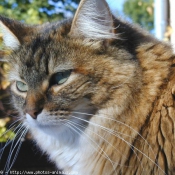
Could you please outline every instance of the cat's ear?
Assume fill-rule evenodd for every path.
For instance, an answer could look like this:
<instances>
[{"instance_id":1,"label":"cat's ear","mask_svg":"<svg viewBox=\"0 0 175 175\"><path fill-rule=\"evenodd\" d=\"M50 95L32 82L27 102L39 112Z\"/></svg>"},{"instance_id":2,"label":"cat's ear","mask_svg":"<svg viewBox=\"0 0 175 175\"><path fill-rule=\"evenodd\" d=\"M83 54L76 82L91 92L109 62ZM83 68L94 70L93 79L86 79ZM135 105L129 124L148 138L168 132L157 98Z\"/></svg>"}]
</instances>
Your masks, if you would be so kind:
<instances>
[{"instance_id":1,"label":"cat's ear","mask_svg":"<svg viewBox=\"0 0 175 175\"><path fill-rule=\"evenodd\" d=\"M71 28L70 35L75 36L79 36L92 39L111 39L116 38L116 36L113 23L113 18L109 8L105 0L82 0L80 3L80 4L73 20Z\"/></svg>"},{"instance_id":2,"label":"cat's ear","mask_svg":"<svg viewBox=\"0 0 175 175\"><path fill-rule=\"evenodd\" d=\"M3 39L5 46L9 48L14 50L18 48L20 44L20 39L19 41L18 37L20 33L20 26L18 22L17 24L17 22L7 18L0 16L0 27L2 34Z\"/></svg>"},{"instance_id":3,"label":"cat's ear","mask_svg":"<svg viewBox=\"0 0 175 175\"><path fill-rule=\"evenodd\" d=\"M31 32L31 28L26 25L23 24L17 21L1 16L0 17L0 30L2 33L3 40L6 48L7 46L9 49L16 50L21 44L27 40L27 34Z\"/></svg>"}]
</instances>

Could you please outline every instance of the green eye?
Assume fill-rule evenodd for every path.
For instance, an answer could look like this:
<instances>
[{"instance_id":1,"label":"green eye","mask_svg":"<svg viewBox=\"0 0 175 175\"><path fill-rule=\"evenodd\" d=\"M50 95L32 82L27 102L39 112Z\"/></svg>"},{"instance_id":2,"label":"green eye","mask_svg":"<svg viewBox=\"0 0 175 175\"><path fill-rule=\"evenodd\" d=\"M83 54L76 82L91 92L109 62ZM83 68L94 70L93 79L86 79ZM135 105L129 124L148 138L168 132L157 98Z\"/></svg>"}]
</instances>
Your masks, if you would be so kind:
<instances>
[{"instance_id":1,"label":"green eye","mask_svg":"<svg viewBox=\"0 0 175 175\"><path fill-rule=\"evenodd\" d=\"M55 84L59 85L65 83L69 77L71 73L71 70L66 70L68 71L60 72L59 72L53 75L50 81L50 85L55 85Z\"/></svg>"},{"instance_id":2,"label":"green eye","mask_svg":"<svg viewBox=\"0 0 175 175\"><path fill-rule=\"evenodd\" d=\"M28 91L28 87L27 84L24 83L20 81L16 81L16 85L17 89L21 92L27 92Z\"/></svg>"}]
</instances>

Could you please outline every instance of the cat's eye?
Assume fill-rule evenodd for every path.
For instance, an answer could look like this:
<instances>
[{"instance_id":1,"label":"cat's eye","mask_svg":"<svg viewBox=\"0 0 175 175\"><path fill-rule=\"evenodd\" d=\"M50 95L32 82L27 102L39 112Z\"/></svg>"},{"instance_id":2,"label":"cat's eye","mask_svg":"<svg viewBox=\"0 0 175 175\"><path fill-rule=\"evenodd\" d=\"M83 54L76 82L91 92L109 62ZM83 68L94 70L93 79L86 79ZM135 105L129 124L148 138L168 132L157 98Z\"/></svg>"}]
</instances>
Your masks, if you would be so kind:
<instances>
[{"instance_id":1,"label":"cat's eye","mask_svg":"<svg viewBox=\"0 0 175 175\"><path fill-rule=\"evenodd\" d=\"M67 71L59 72L55 73L52 77L50 81L50 85L57 85L55 84L60 85L66 82L68 79L71 73L71 70L65 70Z\"/></svg>"},{"instance_id":2,"label":"cat's eye","mask_svg":"<svg viewBox=\"0 0 175 175\"><path fill-rule=\"evenodd\" d=\"M20 81L16 81L16 85L17 89L21 92L27 92L28 91L28 87L27 84L24 83Z\"/></svg>"}]
</instances>

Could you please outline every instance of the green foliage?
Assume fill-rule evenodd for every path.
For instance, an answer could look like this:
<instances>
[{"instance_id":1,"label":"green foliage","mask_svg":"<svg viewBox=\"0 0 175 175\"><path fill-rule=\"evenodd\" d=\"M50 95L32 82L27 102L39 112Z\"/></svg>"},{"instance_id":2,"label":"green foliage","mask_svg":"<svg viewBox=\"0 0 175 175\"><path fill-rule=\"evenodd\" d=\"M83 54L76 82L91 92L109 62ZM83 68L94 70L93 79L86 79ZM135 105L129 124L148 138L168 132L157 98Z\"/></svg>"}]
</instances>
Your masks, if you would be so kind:
<instances>
[{"instance_id":1,"label":"green foliage","mask_svg":"<svg viewBox=\"0 0 175 175\"><path fill-rule=\"evenodd\" d=\"M0 142L5 142L9 140L11 140L15 138L15 133L12 131L8 131L7 133L7 128L5 127L0 127Z\"/></svg>"},{"instance_id":2,"label":"green foliage","mask_svg":"<svg viewBox=\"0 0 175 175\"><path fill-rule=\"evenodd\" d=\"M124 4L124 10L125 14L129 16L134 22L138 23L142 26L148 30L152 30L153 29L154 15L153 0L127 0Z\"/></svg>"},{"instance_id":3,"label":"green foliage","mask_svg":"<svg viewBox=\"0 0 175 175\"><path fill-rule=\"evenodd\" d=\"M2 0L4 1L0 1L0 14L3 15L19 20L25 21L26 23L35 24L40 24L47 21L59 20L65 17L65 12L70 12L74 13L75 12L76 4L78 4L80 0L67 0L69 1L61 0L41 0L43 1L35 0ZM59 7L58 4L61 4ZM74 7L72 6L73 4L74 6Z\"/></svg>"}]
</instances>

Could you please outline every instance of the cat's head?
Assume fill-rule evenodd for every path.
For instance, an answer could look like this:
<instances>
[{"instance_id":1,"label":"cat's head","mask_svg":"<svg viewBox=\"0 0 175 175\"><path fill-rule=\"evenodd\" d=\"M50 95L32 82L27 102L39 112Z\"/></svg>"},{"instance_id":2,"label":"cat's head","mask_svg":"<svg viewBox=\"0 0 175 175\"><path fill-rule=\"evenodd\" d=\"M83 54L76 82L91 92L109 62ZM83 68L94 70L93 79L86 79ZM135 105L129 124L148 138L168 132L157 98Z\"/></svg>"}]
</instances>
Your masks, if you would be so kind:
<instances>
[{"instance_id":1,"label":"cat's head","mask_svg":"<svg viewBox=\"0 0 175 175\"><path fill-rule=\"evenodd\" d=\"M91 116L101 109L113 106L119 114L129 105L128 101L132 102L132 93L140 88L139 79L139 68L136 68L138 64L134 58L133 43L120 36L121 32L125 33L125 27L119 29L120 24L111 14L106 2L103 0L82 0L73 20L68 20L61 22L46 24L39 26L29 26L13 20L4 17L0 17L0 24L3 34L4 42L7 48L9 48L10 54L4 58L10 64L11 68L9 74L9 78L11 82L11 87L12 97L14 105L19 112L24 121L29 122L32 127L45 127L57 126L64 127L65 122L73 122L82 123L84 119L88 120Z\"/></svg>"}]
</instances>

